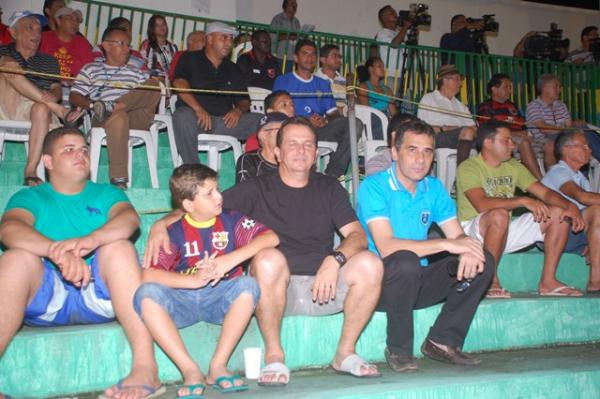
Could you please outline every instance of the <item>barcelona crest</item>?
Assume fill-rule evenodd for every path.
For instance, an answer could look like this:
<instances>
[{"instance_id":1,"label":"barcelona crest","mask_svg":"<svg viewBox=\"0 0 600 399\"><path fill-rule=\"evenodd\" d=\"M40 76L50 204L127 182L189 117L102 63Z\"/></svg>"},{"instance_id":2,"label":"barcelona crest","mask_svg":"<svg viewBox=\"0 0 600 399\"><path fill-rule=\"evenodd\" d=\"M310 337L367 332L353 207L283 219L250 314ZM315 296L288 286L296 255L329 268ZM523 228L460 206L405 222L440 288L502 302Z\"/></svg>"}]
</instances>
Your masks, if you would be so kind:
<instances>
[{"instance_id":1,"label":"barcelona crest","mask_svg":"<svg viewBox=\"0 0 600 399\"><path fill-rule=\"evenodd\" d=\"M228 236L228 232L227 231L224 231L220 232L213 232L212 235L212 245L215 249L220 251L225 249L227 246L229 242Z\"/></svg>"}]
</instances>

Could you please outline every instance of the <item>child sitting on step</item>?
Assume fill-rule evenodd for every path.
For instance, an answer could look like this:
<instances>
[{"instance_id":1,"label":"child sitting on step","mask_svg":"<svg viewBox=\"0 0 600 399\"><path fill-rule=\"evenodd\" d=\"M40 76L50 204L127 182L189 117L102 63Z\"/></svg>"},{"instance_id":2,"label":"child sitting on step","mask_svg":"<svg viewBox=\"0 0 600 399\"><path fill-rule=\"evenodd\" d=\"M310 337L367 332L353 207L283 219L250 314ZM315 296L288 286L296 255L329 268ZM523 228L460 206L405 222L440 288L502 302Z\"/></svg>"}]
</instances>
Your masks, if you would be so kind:
<instances>
[{"instance_id":1,"label":"child sitting on step","mask_svg":"<svg viewBox=\"0 0 600 399\"><path fill-rule=\"evenodd\" d=\"M177 397L190 398L202 397L206 383L222 393L247 390L248 386L239 375L233 375L226 369L229 359L247 326L259 298L259 288L254 278L243 275L242 264L265 249L275 247L279 242L277 235L263 225L235 211L222 208L223 201L217 185L217 173L206 166L198 164L185 164L174 170L169 183L173 204L184 212L183 217L168 227L170 244L169 251L162 249L157 262L143 272L143 285L136 291L133 304L155 340L182 373L183 385L177 390ZM202 373L186 348L177 330L200 321L222 325L222 331L206 377ZM266 261L267 257L258 255L252 262Z\"/></svg>"}]
</instances>

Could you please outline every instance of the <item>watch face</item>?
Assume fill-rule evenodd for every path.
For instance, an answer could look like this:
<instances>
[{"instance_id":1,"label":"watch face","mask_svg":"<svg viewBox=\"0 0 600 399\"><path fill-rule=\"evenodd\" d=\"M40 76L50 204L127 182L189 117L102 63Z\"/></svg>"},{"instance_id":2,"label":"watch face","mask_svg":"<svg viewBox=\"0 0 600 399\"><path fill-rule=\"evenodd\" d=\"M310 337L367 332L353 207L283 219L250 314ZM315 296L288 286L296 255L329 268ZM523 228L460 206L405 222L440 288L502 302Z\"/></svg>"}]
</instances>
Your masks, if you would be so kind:
<instances>
[{"instance_id":1,"label":"watch face","mask_svg":"<svg viewBox=\"0 0 600 399\"><path fill-rule=\"evenodd\" d=\"M339 251L335 251L333 254L333 255L336 260L340 265L344 265L346 262L346 258L343 253L342 253Z\"/></svg>"}]
</instances>

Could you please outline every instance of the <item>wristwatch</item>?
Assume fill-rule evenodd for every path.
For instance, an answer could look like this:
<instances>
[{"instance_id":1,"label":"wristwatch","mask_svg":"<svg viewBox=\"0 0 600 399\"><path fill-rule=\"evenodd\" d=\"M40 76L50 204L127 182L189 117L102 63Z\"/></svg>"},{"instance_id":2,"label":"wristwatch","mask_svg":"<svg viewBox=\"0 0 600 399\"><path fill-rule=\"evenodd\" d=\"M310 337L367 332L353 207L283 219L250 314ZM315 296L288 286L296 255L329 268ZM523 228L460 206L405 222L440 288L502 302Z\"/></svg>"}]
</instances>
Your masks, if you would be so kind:
<instances>
[{"instance_id":1,"label":"wristwatch","mask_svg":"<svg viewBox=\"0 0 600 399\"><path fill-rule=\"evenodd\" d=\"M340 267L344 266L344 265L347 261L346 256L340 251L333 251L333 252L329 254L334 257L335 260L339 263Z\"/></svg>"}]
</instances>

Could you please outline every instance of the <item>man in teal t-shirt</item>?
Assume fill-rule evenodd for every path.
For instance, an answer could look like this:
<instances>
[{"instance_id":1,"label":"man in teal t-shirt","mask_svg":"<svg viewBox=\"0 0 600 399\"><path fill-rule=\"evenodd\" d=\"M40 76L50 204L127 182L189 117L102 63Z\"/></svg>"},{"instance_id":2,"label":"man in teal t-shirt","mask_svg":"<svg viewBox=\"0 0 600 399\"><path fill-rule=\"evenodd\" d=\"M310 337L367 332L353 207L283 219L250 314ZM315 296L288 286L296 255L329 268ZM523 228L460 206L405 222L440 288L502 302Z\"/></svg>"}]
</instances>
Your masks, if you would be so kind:
<instances>
[{"instance_id":1,"label":"man in teal t-shirt","mask_svg":"<svg viewBox=\"0 0 600 399\"><path fill-rule=\"evenodd\" d=\"M43 162L49 174L49 183L19 191L10 199L0 224L0 240L8 249L0 258L0 336L0 356L23 323L34 326L52 326L100 323L119 319L130 342L133 354L133 365L130 375L106 391L107 396L126 395L133 397L146 397L161 389L153 353L151 337L133 308L133 296L142 279L135 249L129 239L139 227L139 218L123 191L111 185L101 185L89 181L90 162L88 146L82 133L76 129L58 128L48 133L43 144Z\"/></svg>"}]
</instances>

